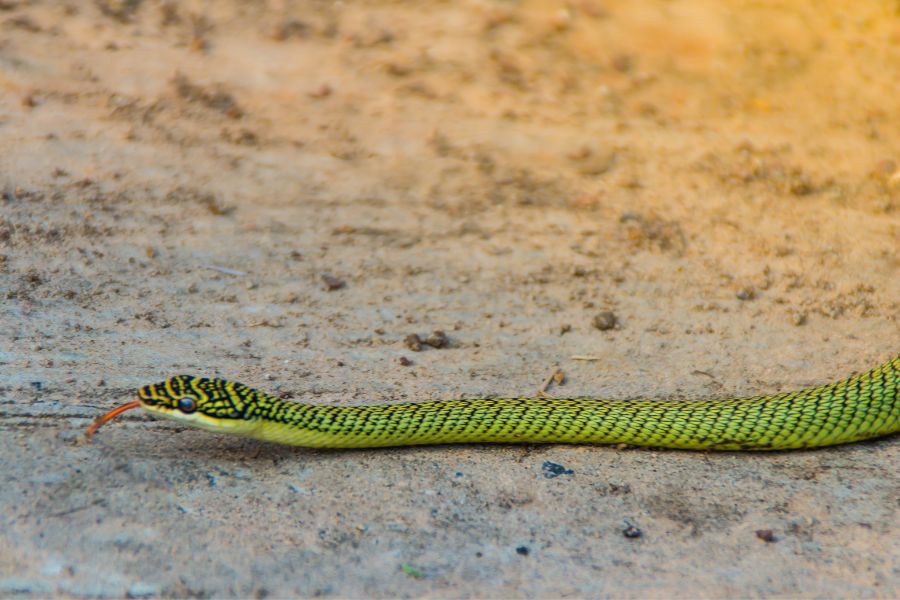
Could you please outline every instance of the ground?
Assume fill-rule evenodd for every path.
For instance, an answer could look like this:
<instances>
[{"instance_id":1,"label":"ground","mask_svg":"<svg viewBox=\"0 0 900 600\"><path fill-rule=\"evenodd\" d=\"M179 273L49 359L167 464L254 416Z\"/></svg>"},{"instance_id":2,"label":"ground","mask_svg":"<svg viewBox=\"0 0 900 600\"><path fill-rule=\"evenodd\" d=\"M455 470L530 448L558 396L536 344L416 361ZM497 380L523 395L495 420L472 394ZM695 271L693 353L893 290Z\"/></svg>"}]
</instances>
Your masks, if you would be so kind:
<instances>
[{"instance_id":1,"label":"ground","mask_svg":"<svg viewBox=\"0 0 900 600\"><path fill-rule=\"evenodd\" d=\"M896 597L900 442L897 437L831 449L786 453L699 453L604 447L482 445L363 451L311 451L210 434L128 412L85 444L82 431L98 414L133 398L134 387L178 373L220 375L303 401L337 404L534 393L557 367L566 377L550 394L693 398L793 390L867 369L900 351L900 24L896 2L652 1L266 2L2 1L0 15L0 596L651 597ZM414 351L406 337L445 331L449 346Z\"/></svg>"}]
</instances>

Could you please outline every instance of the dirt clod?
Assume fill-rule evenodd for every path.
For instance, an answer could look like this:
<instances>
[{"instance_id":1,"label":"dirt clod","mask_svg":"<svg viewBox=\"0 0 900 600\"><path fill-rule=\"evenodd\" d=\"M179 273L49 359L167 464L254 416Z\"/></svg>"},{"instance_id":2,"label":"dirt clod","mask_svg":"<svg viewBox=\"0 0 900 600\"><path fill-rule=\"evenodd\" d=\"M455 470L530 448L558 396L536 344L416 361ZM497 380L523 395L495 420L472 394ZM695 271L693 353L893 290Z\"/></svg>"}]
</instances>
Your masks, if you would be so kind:
<instances>
[{"instance_id":1,"label":"dirt clod","mask_svg":"<svg viewBox=\"0 0 900 600\"><path fill-rule=\"evenodd\" d=\"M327 273L322 273L320 277L323 282L325 291L334 291L342 289L346 286L346 282L342 279Z\"/></svg>"},{"instance_id":2,"label":"dirt clod","mask_svg":"<svg viewBox=\"0 0 900 600\"><path fill-rule=\"evenodd\" d=\"M408 334L404 339L404 343L406 347L412 351L416 352L420 352L423 348L423 343L418 334Z\"/></svg>"},{"instance_id":3,"label":"dirt clod","mask_svg":"<svg viewBox=\"0 0 900 600\"><path fill-rule=\"evenodd\" d=\"M614 329L618 323L618 319L614 312L608 311L603 311L593 316L592 323L593 327L601 331L606 331Z\"/></svg>"},{"instance_id":4,"label":"dirt clod","mask_svg":"<svg viewBox=\"0 0 900 600\"><path fill-rule=\"evenodd\" d=\"M769 529L761 529L755 531L756 537L761 540L768 543L773 543L779 541L773 530Z\"/></svg>"},{"instance_id":5,"label":"dirt clod","mask_svg":"<svg viewBox=\"0 0 900 600\"><path fill-rule=\"evenodd\" d=\"M443 330L434 330L424 341L424 343L434 348L438 349L447 347L449 344L449 339Z\"/></svg>"}]
</instances>

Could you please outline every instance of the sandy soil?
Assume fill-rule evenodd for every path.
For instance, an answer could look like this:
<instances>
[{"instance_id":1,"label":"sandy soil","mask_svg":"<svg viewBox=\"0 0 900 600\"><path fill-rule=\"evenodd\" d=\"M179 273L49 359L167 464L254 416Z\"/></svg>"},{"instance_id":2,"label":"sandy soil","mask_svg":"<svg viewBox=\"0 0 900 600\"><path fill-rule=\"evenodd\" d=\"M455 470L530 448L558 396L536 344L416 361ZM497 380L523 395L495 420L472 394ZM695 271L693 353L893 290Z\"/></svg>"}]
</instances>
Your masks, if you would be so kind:
<instances>
[{"instance_id":1,"label":"sandy soil","mask_svg":"<svg viewBox=\"0 0 900 600\"><path fill-rule=\"evenodd\" d=\"M896 3L780 2L649 1L271 2L1 1L0 22L0 596L653 597L897 597L900 587L898 507L900 444L896 438L820 451L758 455L591 447L477 446L343 452L292 449L184 429L130 412L86 446L80 436L92 418L130 398L135 387L180 372L223 376L304 400L335 404L532 393L557 366L567 375L555 395L683 397L748 394L801 387L864 370L900 350L900 24ZM445 330L451 347L412 352L403 338ZM593 322L603 310L616 314L616 327L601 332ZM548 478L548 460L573 472Z\"/></svg>"}]
</instances>

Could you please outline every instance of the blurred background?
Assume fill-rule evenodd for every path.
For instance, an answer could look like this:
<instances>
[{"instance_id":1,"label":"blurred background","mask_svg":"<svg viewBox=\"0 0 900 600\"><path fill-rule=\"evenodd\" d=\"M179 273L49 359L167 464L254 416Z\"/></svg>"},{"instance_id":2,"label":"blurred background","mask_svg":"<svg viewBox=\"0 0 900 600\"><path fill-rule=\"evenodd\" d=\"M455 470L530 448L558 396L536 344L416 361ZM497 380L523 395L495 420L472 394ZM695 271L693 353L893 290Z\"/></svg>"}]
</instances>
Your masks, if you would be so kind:
<instances>
[{"instance_id":1,"label":"blurred background","mask_svg":"<svg viewBox=\"0 0 900 600\"><path fill-rule=\"evenodd\" d=\"M898 2L624 1L216 2L0 0L0 463L0 595L258 596L889 596L896 588L896 439L814 453L753 456L554 447L466 447L326 453L287 449L189 431L134 415L108 426L90 447L78 442L85 425L142 385L181 372L223 376L301 400L338 404L534 392L550 373L563 371L553 395L688 397L763 393L836 379L897 354L900 326L900 10ZM546 478L546 460L575 474ZM625 518L644 532L639 539L622 536Z\"/></svg>"}]
</instances>

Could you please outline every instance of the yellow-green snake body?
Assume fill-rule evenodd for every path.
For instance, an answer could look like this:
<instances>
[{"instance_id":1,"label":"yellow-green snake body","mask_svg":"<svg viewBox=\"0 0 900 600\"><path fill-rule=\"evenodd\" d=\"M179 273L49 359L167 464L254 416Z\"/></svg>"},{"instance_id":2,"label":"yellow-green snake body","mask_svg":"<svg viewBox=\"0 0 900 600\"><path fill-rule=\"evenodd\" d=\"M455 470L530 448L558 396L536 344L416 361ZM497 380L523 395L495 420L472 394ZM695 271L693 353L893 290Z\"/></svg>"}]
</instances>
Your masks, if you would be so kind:
<instances>
[{"instance_id":1,"label":"yellow-green snake body","mask_svg":"<svg viewBox=\"0 0 900 600\"><path fill-rule=\"evenodd\" d=\"M232 381L181 375L139 389L139 400L124 406L97 421L89 433L123 410L140 406L150 412L213 431L233 433L268 441L299 446L330 448L356 448L478 442L620 444L688 449L743 450L776 450L815 447L852 442L894 433L900 430L900 356L866 372L834 383L804 390L753 397L698 400L617 400L588 397L566 399L544 398L484 398L429 402L350 406L309 405L278 398Z\"/></svg>"}]
</instances>

